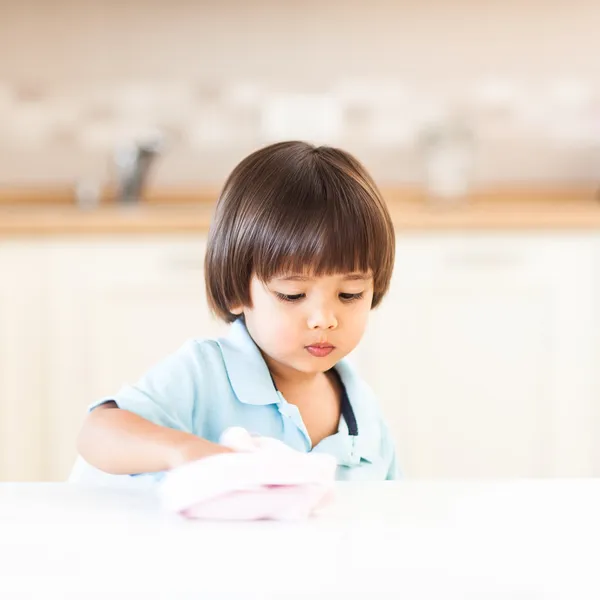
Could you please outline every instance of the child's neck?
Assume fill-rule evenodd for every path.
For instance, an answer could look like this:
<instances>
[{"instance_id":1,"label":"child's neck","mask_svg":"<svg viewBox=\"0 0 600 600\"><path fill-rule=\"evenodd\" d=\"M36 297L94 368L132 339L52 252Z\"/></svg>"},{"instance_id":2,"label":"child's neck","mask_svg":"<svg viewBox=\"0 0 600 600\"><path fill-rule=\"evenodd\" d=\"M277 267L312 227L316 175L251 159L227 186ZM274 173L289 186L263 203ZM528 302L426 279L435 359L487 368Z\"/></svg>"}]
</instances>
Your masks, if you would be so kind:
<instances>
[{"instance_id":1,"label":"child's neck","mask_svg":"<svg viewBox=\"0 0 600 600\"><path fill-rule=\"evenodd\" d=\"M326 379L326 374L321 372L310 373L306 373L290 369L269 366L274 383L277 389L281 391L285 389L305 389L310 388Z\"/></svg>"},{"instance_id":2,"label":"child's neck","mask_svg":"<svg viewBox=\"0 0 600 600\"><path fill-rule=\"evenodd\" d=\"M284 365L274 364L267 359L267 364L276 388L288 399L288 395L291 398L299 393L310 391L316 387L322 386L324 382L328 380L328 374L321 372L303 372Z\"/></svg>"},{"instance_id":3,"label":"child's neck","mask_svg":"<svg viewBox=\"0 0 600 600\"><path fill-rule=\"evenodd\" d=\"M295 372L291 378L283 373L271 370L271 373L276 386L287 402L296 406L299 410L313 447L323 439L338 432L341 413L341 400L342 394L340 384L334 373L330 372L304 373Z\"/></svg>"}]
</instances>

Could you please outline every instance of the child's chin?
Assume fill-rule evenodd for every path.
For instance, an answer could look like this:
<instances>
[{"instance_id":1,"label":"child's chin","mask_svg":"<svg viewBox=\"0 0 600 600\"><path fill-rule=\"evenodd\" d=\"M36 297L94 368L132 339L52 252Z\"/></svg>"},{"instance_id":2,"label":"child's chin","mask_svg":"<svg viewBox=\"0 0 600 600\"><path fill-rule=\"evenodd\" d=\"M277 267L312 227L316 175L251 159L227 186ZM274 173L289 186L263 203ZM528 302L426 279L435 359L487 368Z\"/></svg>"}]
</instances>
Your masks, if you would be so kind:
<instances>
[{"instance_id":1,"label":"child's chin","mask_svg":"<svg viewBox=\"0 0 600 600\"><path fill-rule=\"evenodd\" d=\"M294 365L294 368L299 371L305 373L318 373L327 371L333 367L338 361L332 354L326 357L318 358L309 355L306 359L299 361L297 365Z\"/></svg>"}]
</instances>

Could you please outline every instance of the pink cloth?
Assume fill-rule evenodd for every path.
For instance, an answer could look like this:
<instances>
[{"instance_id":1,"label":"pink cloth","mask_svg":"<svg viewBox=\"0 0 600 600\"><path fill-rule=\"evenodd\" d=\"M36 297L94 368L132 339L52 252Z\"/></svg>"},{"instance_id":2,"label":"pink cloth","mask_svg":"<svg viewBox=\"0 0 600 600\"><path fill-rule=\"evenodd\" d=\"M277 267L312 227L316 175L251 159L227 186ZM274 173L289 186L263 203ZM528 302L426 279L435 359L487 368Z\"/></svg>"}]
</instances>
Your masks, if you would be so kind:
<instances>
[{"instance_id":1,"label":"pink cloth","mask_svg":"<svg viewBox=\"0 0 600 600\"><path fill-rule=\"evenodd\" d=\"M181 514L189 518L222 520L252 520L265 519L294 520L307 518L332 501L336 467L336 460L327 454L297 452L276 439L252 436L243 428L231 428L224 433L220 440L222 444L234 449L235 453L219 454L184 465L168 473L162 483L159 492L163 504L167 509Z\"/></svg>"}]
</instances>

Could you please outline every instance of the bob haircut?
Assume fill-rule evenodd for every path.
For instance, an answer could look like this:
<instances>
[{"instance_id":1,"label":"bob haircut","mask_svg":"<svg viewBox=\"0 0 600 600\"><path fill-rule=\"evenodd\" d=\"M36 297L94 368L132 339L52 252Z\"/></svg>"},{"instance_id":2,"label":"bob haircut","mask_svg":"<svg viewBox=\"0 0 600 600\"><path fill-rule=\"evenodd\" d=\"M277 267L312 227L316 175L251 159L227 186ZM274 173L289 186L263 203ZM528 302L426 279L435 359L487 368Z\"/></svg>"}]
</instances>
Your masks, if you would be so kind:
<instances>
[{"instance_id":1,"label":"bob haircut","mask_svg":"<svg viewBox=\"0 0 600 600\"><path fill-rule=\"evenodd\" d=\"M373 276L374 288L372 308L380 303L388 289L393 269L395 253L395 235L389 212L373 180L359 161L343 150L325 146L316 147L301 141L287 141L274 144L255 151L240 162L227 179L216 205L214 217L209 232L205 263L207 299L210 307L219 318L231 323L238 317L229 311L234 306L251 306L250 281L253 276L264 282L285 274L309 274L316 276L344 273L368 273Z\"/></svg>"}]
</instances>

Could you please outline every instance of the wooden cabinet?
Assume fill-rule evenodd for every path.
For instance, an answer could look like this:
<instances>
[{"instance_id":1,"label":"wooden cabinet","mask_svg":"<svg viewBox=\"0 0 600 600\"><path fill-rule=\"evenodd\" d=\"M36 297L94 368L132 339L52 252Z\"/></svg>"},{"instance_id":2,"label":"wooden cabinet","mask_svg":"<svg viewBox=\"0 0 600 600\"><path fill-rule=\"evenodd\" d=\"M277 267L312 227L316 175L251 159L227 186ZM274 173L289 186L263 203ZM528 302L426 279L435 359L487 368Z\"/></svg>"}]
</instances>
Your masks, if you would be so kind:
<instances>
[{"instance_id":1,"label":"wooden cabinet","mask_svg":"<svg viewBox=\"0 0 600 600\"><path fill-rule=\"evenodd\" d=\"M352 359L378 394L394 435L403 469L408 477L600 476L600 385L596 374L600 360L600 236L562 233L432 234L399 235L396 270L389 295L372 315L367 335ZM205 239L192 234L70 238L4 242L0 244L0 480L65 480L76 456L75 441L88 404L116 391L125 383L133 382L153 364L190 338L219 335L227 329L209 314L205 299L203 267Z\"/></svg>"},{"instance_id":2,"label":"wooden cabinet","mask_svg":"<svg viewBox=\"0 0 600 600\"><path fill-rule=\"evenodd\" d=\"M594 473L594 441L599 432L592 418L598 404L595 386L594 344L598 341L597 300L594 296L594 241L581 236L535 235L458 235L403 236L398 240L397 265L390 295L373 317L362 357L365 373L378 392L394 432L402 462L409 477L587 476Z\"/></svg>"},{"instance_id":3,"label":"wooden cabinet","mask_svg":"<svg viewBox=\"0 0 600 600\"><path fill-rule=\"evenodd\" d=\"M45 385L45 347L47 339L45 304L46 274L45 255L40 246L32 246L27 240L0 242L0 481L5 480L19 481L37 479L43 471L43 451L47 440L45 436L45 414L43 405Z\"/></svg>"},{"instance_id":4,"label":"wooden cabinet","mask_svg":"<svg viewBox=\"0 0 600 600\"><path fill-rule=\"evenodd\" d=\"M592 426L594 430L595 447L594 448L594 477L600 477L600 316L598 316L600 312L600 236L595 237L595 257L594 261L595 275L594 282L595 286L593 299L595 315L595 319L592 324L593 329L594 343L592 363L592 369L595 374L593 392L594 400L593 405L594 409L592 413Z\"/></svg>"}]
</instances>

